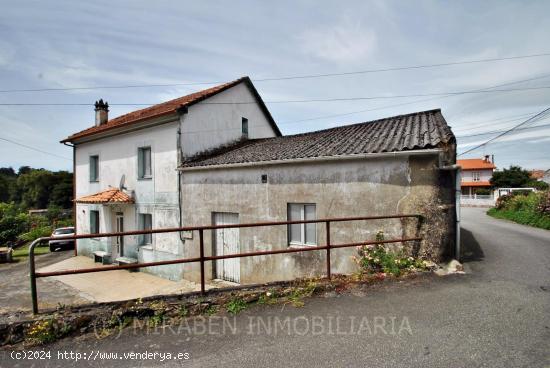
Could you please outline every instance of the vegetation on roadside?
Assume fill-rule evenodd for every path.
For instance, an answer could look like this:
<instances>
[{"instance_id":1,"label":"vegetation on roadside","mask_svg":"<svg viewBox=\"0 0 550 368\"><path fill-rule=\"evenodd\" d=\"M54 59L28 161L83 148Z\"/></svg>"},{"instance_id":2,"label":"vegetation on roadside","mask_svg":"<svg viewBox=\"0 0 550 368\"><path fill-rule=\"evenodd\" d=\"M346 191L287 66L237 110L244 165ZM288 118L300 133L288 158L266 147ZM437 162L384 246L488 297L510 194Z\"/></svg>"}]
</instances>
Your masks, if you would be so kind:
<instances>
[{"instance_id":1,"label":"vegetation on roadside","mask_svg":"<svg viewBox=\"0 0 550 368\"><path fill-rule=\"evenodd\" d=\"M510 220L522 224L550 230L550 191L542 192L513 192L512 194L499 197L494 208L489 209L487 214L493 217L497 218Z\"/></svg>"},{"instance_id":2,"label":"vegetation on roadside","mask_svg":"<svg viewBox=\"0 0 550 368\"><path fill-rule=\"evenodd\" d=\"M511 166L499 171L495 171L490 181L491 185L496 188L525 188L530 187L539 190L547 190L550 186L546 183L532 178L530 172L518 166Z\"/></svg>"},{"instance_id":3,"label":"vegetation on roadside","mask_svg":"<svg viewBox=\"0 0 550 368\"><path fill-rule=\"evenodd\" d=\"M371 274L380 274L384 275L389 274L397 277L405 272L410 271L424 270L428 267L423 260L415 258L405 253L403 249L396 251L391 250L383 243L376 243L357 247L357 251L358 255L353 258L359 266L362 273ZM384 239L384 233L380 230L376 235L376 241L382 242Z\"/></svg>"}]
</instances>

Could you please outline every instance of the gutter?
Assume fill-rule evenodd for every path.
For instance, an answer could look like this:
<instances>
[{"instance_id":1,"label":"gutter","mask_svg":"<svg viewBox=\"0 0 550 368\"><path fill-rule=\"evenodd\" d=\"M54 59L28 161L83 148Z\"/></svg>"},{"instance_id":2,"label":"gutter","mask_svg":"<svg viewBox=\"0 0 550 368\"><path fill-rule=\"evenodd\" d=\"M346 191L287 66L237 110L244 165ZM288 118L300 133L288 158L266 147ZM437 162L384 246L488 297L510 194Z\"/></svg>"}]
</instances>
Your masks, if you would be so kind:
<instances>
[{"instance_id":1,"label":"gutter","mask_svg":"<svg viewBox=\"0 0 550 368\"><path fill-rule=\"evenodd\" d=\"M293 159L250 162L228 164L210 165L190 167L178 167L178 171L203 171L223 169L228 169L246 167L253 167L273 165L294 164L292 163L329 162L346 160L371 159L406 156L404 157L413 156L438 155L443 151L440 149L425 149L421 150L416 150L378 153L368 153L345 155L327 156Z\"/></svg>"},{"instance_id":2,"label":"gutter","mask_svg":"<svg viewBox=\"0 0 550 368\"><path fill-rule=\"evenodd\" d=\"M74 232L75 236L77 233L77 229L76 208L76 154L76 146L72 144L66 143L68 142L63 142L63 145L70 147L72 147L73 155L73 176L72 180L73 198L73 204L72 213L74 224ZM74 249L74 256L77 256L77 243L75 240Z\"/></svg>"}]
</instances>

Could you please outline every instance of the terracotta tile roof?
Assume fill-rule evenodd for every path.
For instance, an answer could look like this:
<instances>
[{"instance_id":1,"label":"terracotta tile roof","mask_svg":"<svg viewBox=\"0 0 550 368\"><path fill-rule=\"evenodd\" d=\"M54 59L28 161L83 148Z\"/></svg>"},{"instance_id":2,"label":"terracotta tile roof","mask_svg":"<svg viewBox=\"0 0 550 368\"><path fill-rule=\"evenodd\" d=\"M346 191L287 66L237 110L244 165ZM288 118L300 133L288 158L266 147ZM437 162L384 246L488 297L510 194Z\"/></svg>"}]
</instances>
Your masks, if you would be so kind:
<instances>
[{"instance_id":1,"label":"terracotta tile roof","mask_svg":"<svg viewBox=\"0 0 550 368\"><path fill-rule=\"evenodd\" d=\"M111 188L95 194L84 196L75 200L76 203L99 204L122 203L134 203L134 199L127 194L116 188Z\"/></svg>"},{"instance_id":2,"label":"terracotta tile roof","mask_svg":"<svg viewBox=\"0 0 550 368\"><path fill-rule=\"evenodd\" d=\"M546 171L544 170L533 170L529 172L531 173L530 174L531 178L538 180L542 179L545 175Z\"/></svg>"},{"instance_id":3,"label":"terracotta tile roof","mask_svg":"<svg viewBox=\"0 0 550 368\"><path fill-rule=\"evenodd\" d=\"M475 182L461 182L461 187L490 187L491 185L489 181L479 181Z\"/></svg>"},{"instance_id":4,"label":"terracotta tile roof","mask_svg":"<svg viewBox=\"0 0 550 368\"><path fill-rule=\"evenodd\" d=\"M401 151L421 149L437 148L443 145L456 142L455 138L439 109L432 110L391 117L368 122L344 126L313 132L272 138L249 140L238 143L233 146L218 149L187 160L181 167L192 167L286 160L332 156Z\"/></svg>"},{"instance_id":5,"label":"terracotta tile roof","mask_svg":"<svg viewBox=\"0 0 550 368\"><path fill-rule=\"evenodd\" d=\"M493 164L493 163L485 161L484 159L459 159L461 160L457 160L457 164L464 170L487 169L493 169L497 167Z\"/></svg>"},{"instance_id":6,"label":"terracotta tile roof","mask_svg":"<svg viewBox=\"0 0 550 368\"><path fill-rule=\"evenodd\" d=\"M251 81L248 77L243 77L236 80L200 91L162 103L128 113L110 120L99 126L94 126L74 134L61 141L61 143L68 142L72 142L77 139L89 136L116 128L122 127L145 120L175 113L182 107L188 107L215 95L242 82L246 83L257 100L261 108L277 134L281 134L276 124Z\"/></svg>"}]
</instances>

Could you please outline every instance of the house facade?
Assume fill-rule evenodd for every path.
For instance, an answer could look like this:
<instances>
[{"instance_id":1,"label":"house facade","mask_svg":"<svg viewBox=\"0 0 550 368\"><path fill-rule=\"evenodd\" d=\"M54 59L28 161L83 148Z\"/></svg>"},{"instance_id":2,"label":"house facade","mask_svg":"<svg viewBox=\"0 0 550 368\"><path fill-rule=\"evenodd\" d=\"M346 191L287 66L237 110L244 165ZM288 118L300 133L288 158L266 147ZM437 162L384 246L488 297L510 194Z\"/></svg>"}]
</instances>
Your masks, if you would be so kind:
<instances>
[{"instance_id":1,"label":"house facade","mask_svg":"<svg viewBox=\"0 0 550 368\"><path fill-rule=\"evenodd\" d=\"M486 192L490 190L492 186L490 182L496 167L488 155L481 159L463 159L457 160L457 164L461 167L461 190L463 195L473 196L482 192Z\"/></svg>"},{"instance_id":2,"label":"house facade","mask_svg":"<svg viewBox=\"0 0 550 368\"><path fill-rule=\"evenodd\" d=\"M305 220L332 217L420 214L424 217L421 222L413 218L334 224L331 229L332 243L354 242L373 239L381 229L387 238L421 236L423 241L394 245L414 255L438 261L453 254L456 236L456 141L440 110L425 111L304 134L282 136L265 105L249 79L245 77L238 80L118 117L109 120L107 103L96 102L96 125L73 135L62 141L74 145L75 167L75 205L77 234L115 232L213 224L229 224L268 221ZM181 232L117 238L79 239L76 254L98 258L107 263L145 262L196 257L199 251L197 234ZM240 283L276 281L323 274L325 252L304 252L258 257L222 260L206 263L207 279L220 279ZM322 245L326 242L323 224L310 224L259 228L221 229L205 233L205 253L211 255ZM169 279L199 281L199 264L179 264L141 269ZM333 252L332 269L337 273L351 273L357 269L351 258L355 249L338 249Z\"/></svg>"},{"instance_id":3,"label":"house facade","mask_svg":"<svg viewBox=\"0 0 550 368\"><path fill-rule=\"evenodd\" d=\"M279 136L280 132L251 82L247 77L112 119L108 119L108 105L102 101L96 102L96 122L94 126L71 136L61 142L74 144L75 169L75 217L77 234L114 232L174 227L183 225L180 217L182 201L179 185L179 173L176 169L183 159L215 147L227 145L246 138L251 139ZM117 238L81 239L77 241L76 251L78 255L90 256L99 255L107 262L118 262L127 263L177 259L182 257L185 240L179 233L169 233ZM150 268L144 270L177 281L183 277L181 265ZM254 103L235 103L249 100Z\"/></svg>"},{"instance_id":4,"label":"house facade","mask_svg":"<svg viewBox=\"0 0 550 368\"><path fill-rule=\"evenodd\" d=\"M240 142L232 148L209 152L185 162L180 166L184 202L182 215L184 222L193 225L286 221L341 217L391 215L402 213L417 213L425 216L421 225L414 219L347 222L332 223L331 228L331 244L339 244L374 240L378 231L383 230L387 239L420 236L425 239L421 242L394 245L414 255L436 260L445 259L454 251L456 211L455 186L456 172L448 169L455 163L456 151L455 138L438 109L303 134ZM216 230L204 234L205 254L214 255L326 245L325 224L313 224ZM221 279L241 283L265 282L323 275L325 267L325 252L305 252L222 260L206 264L207 279ZM358 270L352 259L356 249L342 248L333 251L331 269L336 273L349 274ZM189 239L184 251L186 257L198 257L199 239ZM200 271L197 265L185 265L185 277L194 281L199 281Z\"/></svg>"}]
</instances>

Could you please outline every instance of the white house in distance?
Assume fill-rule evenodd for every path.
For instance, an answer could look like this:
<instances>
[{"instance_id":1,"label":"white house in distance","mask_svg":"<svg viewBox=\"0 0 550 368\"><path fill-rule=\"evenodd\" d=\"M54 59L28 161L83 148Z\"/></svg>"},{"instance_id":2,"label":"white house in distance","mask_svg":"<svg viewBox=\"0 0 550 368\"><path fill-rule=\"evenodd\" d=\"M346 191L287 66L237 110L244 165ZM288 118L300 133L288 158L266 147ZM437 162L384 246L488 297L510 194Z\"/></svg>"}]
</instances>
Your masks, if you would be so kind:
<instances>
[{"instance_id":1,"label":"white house in distance","mask_svg":"<svg viewBox=\"0 0 550 368\"><path fill-rule=\"evenodd\" d=\"M491 185L490 181L496 167L491 159L489 159L490 155L486 155L483 159L461 159L457 160L457 164L461 167L461 188L462 194L472 196L477 193L480 189L491 190Z\"/></svg>"},{"instance_id":2,"label":"white house in distance","mask_svg":"<svg viewBox=\"0 0 550 368\"><path fill-rule=\"evenodd\" d=\"M73 144L75 152L76 229L78 234L172 227L361 216L394 215L399 213L420 214L425 218L419 223L415 218L334 224L331 230L333 244L373 240L378 230L384 229L388 238L422 236L422 241L396 244L414 255L437 261L452 255L456 237L456 140L440 110L430 110L297 135L282 136L265 105L247 76L235 81L108 120L108 105L101 100L96 103L96 125L63 140ZM241 283L276 281L324 274L326 253L316 251L206 262L206 279L221 279ZM87 239L76 242L78 255L96 256L107 262L143 262L197 257L199 247L196 234L166 233L120 239ZM259 228L224 229L204 233L206 256L326 244L325 231L322 225L309 224ZM198 264L179 264L149 268L144 270L174 280L185 278L195 282L199 279ZM350 273L357 269L351 258L355 248L334 250L332 261L334 273Z\"/></svg>"},{"instance_id":3,"label":"white house in distance","mask_svg":"<svg viewBox=\"0 0 550 368\"><path fill-rule=\"evenodd\" d=\"M253 139L280 136L280 132L248 76L234 81L108 120L108 105L101 100L96 103L96 117L94 126L70 136L61 142L74 144L75 156L75 174L76 230L78 234L135 230L142 229L177 227L181 225L180 216L181 197L178 188L179 175L177 168L183 157L188 157L213 148L233 143L247 137ZM91 256L95 253L105 258L106 262L145 262L181 258L184 241L177 233L169 233L119 239L100 238L77 240L77 254ZM171 279L182 279L181 265L157 267L150 271ZM236 104L231 102L253 102Z\"/></svg>"}]
</instances>

